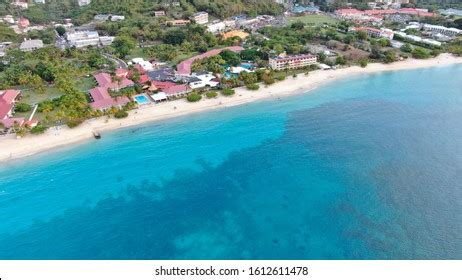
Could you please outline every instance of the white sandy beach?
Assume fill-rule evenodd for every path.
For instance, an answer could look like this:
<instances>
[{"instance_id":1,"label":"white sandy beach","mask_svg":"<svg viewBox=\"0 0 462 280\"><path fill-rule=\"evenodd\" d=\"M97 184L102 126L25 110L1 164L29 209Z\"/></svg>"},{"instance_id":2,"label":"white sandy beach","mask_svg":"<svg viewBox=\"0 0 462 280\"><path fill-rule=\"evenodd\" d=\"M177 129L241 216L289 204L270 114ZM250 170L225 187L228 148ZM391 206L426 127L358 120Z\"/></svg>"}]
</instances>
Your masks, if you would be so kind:
<instances>
[{"instance_id":1,"label":"white sandy beach","mask_svg":"<svg viewBox=\"0 0 462 280\"><path fill-rule=\"evenodd\" d=\"M64 126L59 129L52 128L42 135L34 136L30 135L18 140L14 135L0 136L0 161L18 158L50 150L58 146L67 145L92 139L94 131L103 132L109 130L136 125L152 121L157 121L168 118L209 110L238 105L267 98L272 98L276 99L283 96L306 93L321 85L338 79L355 75L387 71L443 66L462 62L462 57L457 57L447 54L442 54L436 58L425 60L417 60L411 59L391 64L369 64L365 69L355 66L336 70L318 71L311 72L308 76L300 75L296 78L291 77L268 87L261 86L259 91L249 91L244 88L236 89L236 94L231 97L219 96L213 99L203 99L196 103L189 103L184 99L165 103L146 106L130 112L129 117L122 119L117 119L104 117L87 121L78 127L73 129Z\"/></svg>"}]
</instances>

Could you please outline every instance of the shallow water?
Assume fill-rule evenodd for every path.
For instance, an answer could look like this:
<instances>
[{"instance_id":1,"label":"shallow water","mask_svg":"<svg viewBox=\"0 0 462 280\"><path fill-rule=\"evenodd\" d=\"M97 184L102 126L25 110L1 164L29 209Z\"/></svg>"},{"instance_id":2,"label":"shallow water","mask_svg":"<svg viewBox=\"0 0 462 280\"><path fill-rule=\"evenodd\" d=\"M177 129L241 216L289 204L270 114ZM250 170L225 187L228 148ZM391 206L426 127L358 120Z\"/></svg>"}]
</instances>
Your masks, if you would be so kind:
<instances>
[{"instance_id":1,"label":"shallow water","mask_svg":"<svg viewBox=\"0 0 462 280\"><path fill-rule=\"evenodd\" d=\"M376 74L339 81L308 94L284 98L280 101L270 100L212 112L203 113L104 134L103 139L46 153L0 166L0 259L394 259L462 259L462 66L446 67Z\"/></svg>"}]
</instances>

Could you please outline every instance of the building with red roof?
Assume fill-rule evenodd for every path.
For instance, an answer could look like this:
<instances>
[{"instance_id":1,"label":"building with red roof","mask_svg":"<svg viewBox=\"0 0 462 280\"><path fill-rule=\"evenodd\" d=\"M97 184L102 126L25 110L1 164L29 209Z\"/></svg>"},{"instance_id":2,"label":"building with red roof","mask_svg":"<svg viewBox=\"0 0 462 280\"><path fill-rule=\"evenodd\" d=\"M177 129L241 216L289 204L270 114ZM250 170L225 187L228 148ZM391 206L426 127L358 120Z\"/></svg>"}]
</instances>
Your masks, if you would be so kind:
<instances>
[{"instance_id":1,"label":"building with red roof","mask_svg":"<svg viewBox=\"0 0 462 280\"><path fill-rule=\"evenodd\" d=\"M20 18L18 21L18 26L21 28L27 28L30 24L29 20L26 18Z\"/></svg>"},{"instance_id":2,"label":"building with red roof","mask_svg":"<svg viewBox=\"0 0 462 280\"><path fill-rule=\"evenodd\" d=\"M0 120L4 120L10 118L12 115L14 107L14 105L17 99L20 95L20 91L16 90L7 90L3 91L0 91Z\"/></svg>"},{"instance_id":3,"label":"building with red roof","mask_svg":"<svg viewBox=\"0 0 462 280\"><path fill-rule=\"evenodd\" d=\"M96 80L99 86L90 90L89 93L92 100L90 104L93 109L98 110L106 110L112 107L121 107L126 104L130 101L128 97L124 96L113 98L109 92L110 90L117 91L134 85L134 82L126 78L126 75L128 75L128 70L127 72L118 70L119 72L116 71L116 80L110 74L106 73L99 73L94 75L95 80Z\"/></svg>"},{"instance_id":4,"label":"building with red roof","mask_svg":"<svg viewBox=\"0 0 462 280\"><path fill-rule=\"evenodd\" d=\"M6 90L4 91L0 91L0 123L6 128L10 128L15 125L22 126L26 124L24 118L14 118L13 115L14 107L17 100L21 94L19 90ZM37 121L34 120L35 125L31 123L31 127L36 125Z\"/></svg>"},{"instance_id":5,"label":"building with red roof","mask_svg":"<svg viewBox=\"0 0 462 280\"><path fill-rule=\"evenodd\" d=\"M358 32L359 31L363 31L367 33L370 37L378 38L379 37L388 38L386 39L392 40L394 36L394 32L392 30L386 29L380 29L369 27L354 27L350 30Z\"/></svg>"},{"instance_id":6,"label":"building with red roof","mask_svg":"<svg viewBox=\"0 0 462 280\"><path fill-rule=\"evenodd\" d=\"M182 62L177 65L177 73L180 75L190 75L191 73L191 67L195 60L203 59L209 57L217 55L222 51L224 50L228 50L238 53L236 52L240 52L245 49L239 46L229 46L231 47L227 47L219 49L215 49L196 56L190 58Z\"/></svg>"},{"instance_id":7,"label":"building with red roof","mask_svg":"<svg viewBox=\"0 0 462 280\"><path fill-rule=\"evenodd\" d=\"M122 78L127 78L127 77L129 73L130 72L126 69L122 68L118 68L117 70L116 68L115 74L117 77Z\"/></svg>"},{"instance_id":8,"label":"building with red roof","mask_svg":"<svg viewBox=\"0 0 462 280\"><path fill-rule=\"evenodd\" d=\"M161 92L165 93L168 97L180 97L184 96L192 91L190 87L188 85L180 84L182 85L177 85L166 88L164 88Z\"/></svg>"}]
</instances>

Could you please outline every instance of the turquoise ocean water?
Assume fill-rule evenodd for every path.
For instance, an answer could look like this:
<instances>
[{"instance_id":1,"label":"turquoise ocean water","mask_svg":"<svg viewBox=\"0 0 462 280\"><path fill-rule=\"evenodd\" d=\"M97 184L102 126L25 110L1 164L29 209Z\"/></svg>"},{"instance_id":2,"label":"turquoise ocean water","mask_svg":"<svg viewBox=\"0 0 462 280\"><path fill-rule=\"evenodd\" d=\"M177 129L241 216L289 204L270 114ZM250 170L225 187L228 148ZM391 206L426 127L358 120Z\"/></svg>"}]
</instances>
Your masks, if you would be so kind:
<instances>
[{"instance_id":1,"label":"turquoise ocean water","mask_svg":"<svg viewBox=\"0 0 462 280\"><path fill-rule=\"evenodd\" d=\"M104 134L101 141L96 140L0 165L0 259L447 259L462 258L462 65L352 77L320 88L307 95L301 95L266 101L154 123Z\"/></svg>"}]
</instances>

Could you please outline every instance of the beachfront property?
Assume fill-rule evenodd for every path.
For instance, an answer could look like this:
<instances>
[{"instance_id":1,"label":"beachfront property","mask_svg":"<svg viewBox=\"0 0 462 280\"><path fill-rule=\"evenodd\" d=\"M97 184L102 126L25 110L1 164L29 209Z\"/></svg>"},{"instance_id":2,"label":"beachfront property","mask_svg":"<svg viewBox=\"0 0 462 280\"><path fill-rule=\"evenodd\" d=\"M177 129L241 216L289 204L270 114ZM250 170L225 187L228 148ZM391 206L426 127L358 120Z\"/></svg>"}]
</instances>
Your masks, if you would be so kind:
<instances>
[{"instance_id":1,"label":"beachfront property","mask_svg":"<svg viewBox=\"0 0 462 280\"><path fill-rule=\"evenodd\" d=\"M427 24L423 24L422 28L427 31L429 31L435 34L440 34L451 37L457 36L461 34L462 34L462 30L455 28L448 28L443 26L437 25Z\"/></svg>"},{"instance_id":2,"label":"beachfront property","mask_svg":"<svg viewBox=\"0 0 462 280\"><path fill-rule=\"evenodd\" d=\"M301 54L299 55L292 55L280 56L272 58L269 59L269 64L272 69L278 71L288 69L296 69L305 67L317 63L317 58L315 55L307 54Z\"/></svg>"},{"instance_id":3,"label":"beachfront property","mask_svg":"<svg viewBox=\"0 0 462 280\"><path fill-rule=\"evenodd\" d=\"M15 125L20 127L24 125L31 127L35 127L38 123L38 121L31 118L27 120L23 118L19 117L13 117L14 112L14 108L16 103L21 97L21 93L19 90L9 89L7 90L0 91L0 124L4 127L2 128L8 129L14 127Z\"/></svg>"},{"instance_id":4,"label":"beachfront property","mask_svg":"<svg viewBox=\"0 0 462 280\"><path fill-rule=\"evenodd\" d=\"M116 97L114 98L110 95L110 91L118 91L125 88L129 87L134 86L134 82L127 78L128 73L124 71L120 71L116 70L116 77L114 78L109 74L104 72L93 75L95 79L99 86L94 88L89 91L91 101L90 106L95 110L100 110L104 111L113 107L120 108L130 102L129 98L125 96Z\"/></svg>"},{"instance_id":5,"label":"beachfront property","mask_svg":"<svg viewBox=\"0 0 462 280\"><path fill-rule=\"evenodd\" d=\"M185 96L191 92L192 90L188 85L180 84L179 85L175 85L170 87L165 88L161 91L159 92L164 94L168 99L173 98L180 98Z\"/></svg>"},{"instance_id":6,"label":"beachfront property","mask_svg":"<svg viewBox=\"0 0 462 280\"><path fill-rule=\"evenodd\" d=\"M203 11L199 12L198 12L192 15L190 19L194 21L194 22L198 24L203 25L207 24L209 20L208 19L208 13Z\"/></svg>"},{"instance_id":7,"label":"beachfront property","mask_svg":"<svg viewBox=\"0 0 462 280\"><path fill-rule=\"evenodd\" d=\"M398 36L413 42L422 43L431 46L435 47L439 47L443 44L441 42L431 39L425 39L419 36L407 34L405 32L397 31L393 33Z\"/></svg>"},{"instance_id":8,"label":"beachfront property","mask_svg":"<svg viewBox=\"0 0 462 280\"><path fill-rule=\"evenodd\" d=\"M191 89L196 89L208 87L213 88L218 86L219 82L217 78L210 72L198 72L196 73L192 73L188 83Z\"/></svg>"},{"instance_id":9,"label":"beachfront property","mask_svg":"<svg viewBox=\"0 0 462 280\"><path fill-rule=\"evenodd\" d=\"M32 40L30 39L28 40L24 40L20 45L20 50L26 52L30 52L44 47L43 41L39 39Z\"/></svg>"},{"instance_id":10,"label":"beachfront property","mask_svg":"<svg viewBox=\"0 0 462 280\"><path fill-rule=\"evenodd\" d=\"M369 35L368 36L375 38L379 38L381 37L386 38L390 40L392 40L394 35L393 31L389 29L380 29L369 27L354 27L350 29L350 30L354 32L364 31L365 32Z\"/></svg>"}]
</instances>

